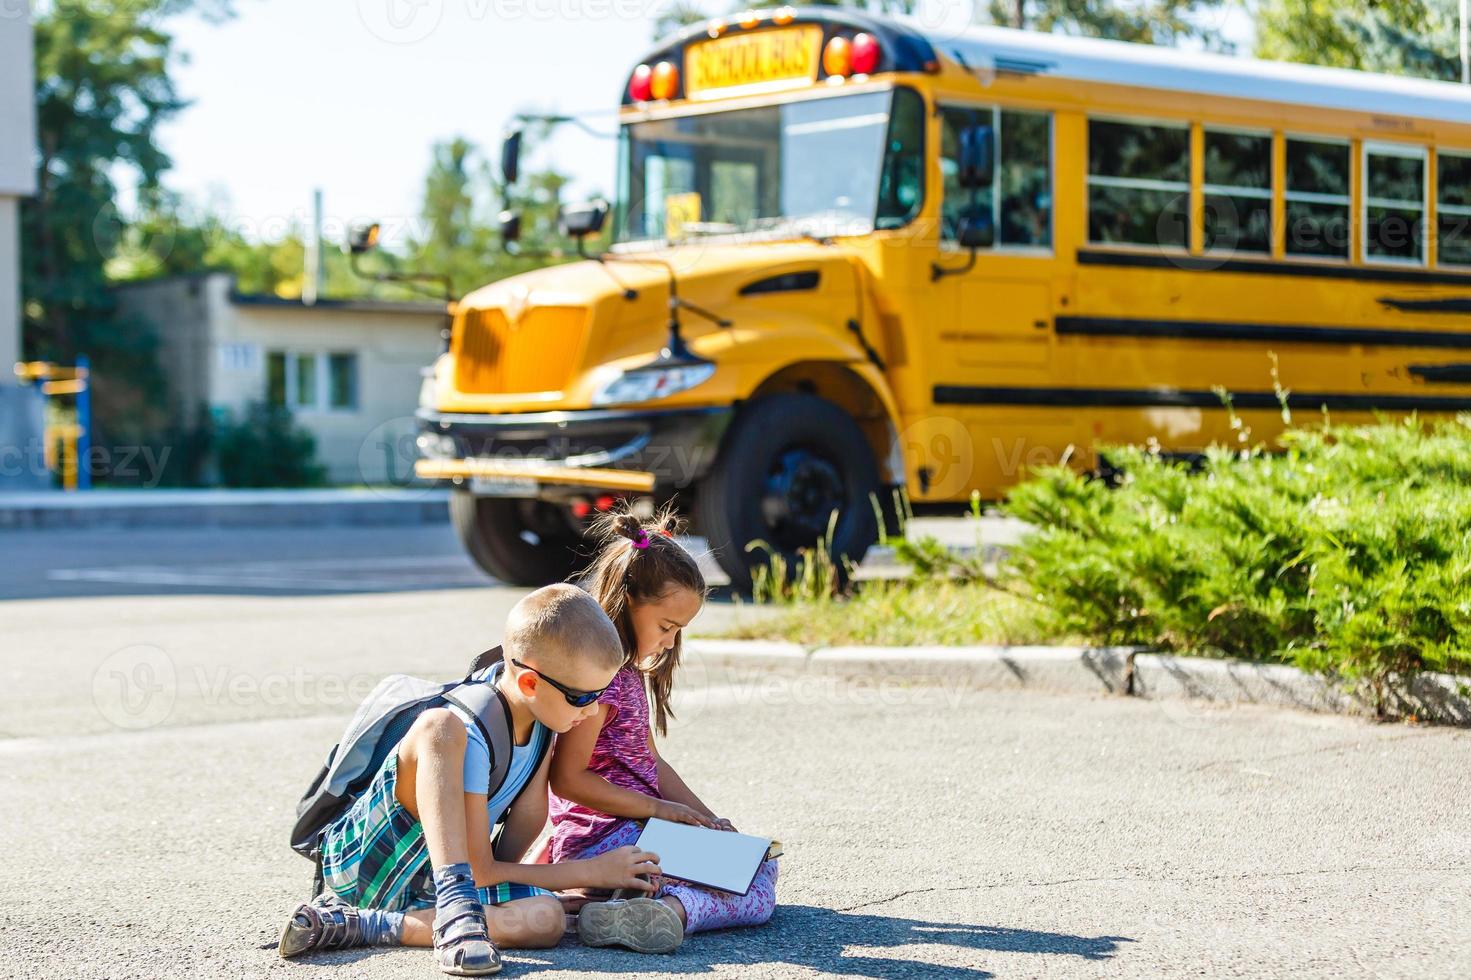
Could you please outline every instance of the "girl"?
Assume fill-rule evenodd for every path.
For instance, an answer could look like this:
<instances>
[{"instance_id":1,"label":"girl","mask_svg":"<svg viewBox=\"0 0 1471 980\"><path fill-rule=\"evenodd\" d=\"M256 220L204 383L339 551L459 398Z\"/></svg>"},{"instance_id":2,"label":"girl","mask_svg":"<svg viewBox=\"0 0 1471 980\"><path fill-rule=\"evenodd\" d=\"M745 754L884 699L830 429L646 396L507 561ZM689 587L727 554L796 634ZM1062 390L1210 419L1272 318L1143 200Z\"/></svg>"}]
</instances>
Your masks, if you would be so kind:
<instances>
[{"instance_id":1,"label":"girl","mask_svg":"<svg viewBox=\"0 0 1471 980\"><path fill-rule=\"evenodd\" d=\"M667 509L646 523L627 512L606 515L593 530L603 545L583 582L617 627L628 660L599 700L598 710L557 739L550 771L552 835L549 855L553 862L590 857L633 843L649 817L733 831L733 825L712 812L658 753L650 726L650 692L655 726L665 735L673 676L680 662L681 632L701 609L708 589L695 561L673 538L680 526ZM686 934L710 929L762 924L772 917L777 864L772 859L763 863L745 897L679 883L663 884L652 897L588 903L582 907L577 924L582 942L592 946L620 945L642 952L673 952Z\"/></svg>"}]
</instances>

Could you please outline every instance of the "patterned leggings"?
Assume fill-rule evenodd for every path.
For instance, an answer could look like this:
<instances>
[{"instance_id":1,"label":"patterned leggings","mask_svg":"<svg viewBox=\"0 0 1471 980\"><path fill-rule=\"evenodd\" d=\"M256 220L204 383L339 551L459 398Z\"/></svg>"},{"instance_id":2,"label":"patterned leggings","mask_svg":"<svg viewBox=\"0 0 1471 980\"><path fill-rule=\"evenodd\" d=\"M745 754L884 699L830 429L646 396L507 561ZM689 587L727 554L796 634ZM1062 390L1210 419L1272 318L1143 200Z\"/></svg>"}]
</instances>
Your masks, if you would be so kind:
<instances>
[{"instance_id":1,"label":"patterned leggings","mask_svg":"<svg viewBox=\"0 0 1471 980\"><path fill-rule=\"evenodd\" d=\"M686 934L723 928L759 925L769 920L775 908L775 885L778 874L777 861L768 859L760 866L750 889L745 896L679 883L669 883L662 886L654 897L672 895L680 901L686 912ZM624 820L583 852L565 855L564 859L589 858L623 846L635 843L643 827L636 820Z\"/></svg>"}]
</instances>

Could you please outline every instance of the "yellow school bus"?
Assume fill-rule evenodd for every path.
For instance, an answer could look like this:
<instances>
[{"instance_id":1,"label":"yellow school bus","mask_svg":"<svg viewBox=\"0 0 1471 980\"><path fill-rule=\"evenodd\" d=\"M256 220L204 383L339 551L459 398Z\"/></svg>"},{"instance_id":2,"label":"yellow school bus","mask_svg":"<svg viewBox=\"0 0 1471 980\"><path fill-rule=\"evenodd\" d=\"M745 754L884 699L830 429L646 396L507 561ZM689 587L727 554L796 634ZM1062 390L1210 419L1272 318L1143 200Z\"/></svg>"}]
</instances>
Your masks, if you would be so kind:
<instances>
[{"instance_id":1,"label":"yellow school bus","mask_svg":"<svg viewBox=\"0 0 1471 980\"><path fill-rule=\"evenodd\" d=\"M616 203L567 209L563 220L590 258L494 282L457 304L449 347L423 386L418 474L453 487L452 515L471 555L498 579L526 585L562 578L579 565L584 522L624 496L679 503L737 586L749 583L750 541L791 553L823 537L836 511L832 549L857 560L877 535L875 506L899 487L920 507L997 497L1035 466L1060 460L1097 468L1096 443L1152 441L1182 455L1232 436L1218 385L1257 436L1269 439L1281 424L1272 364L1295 409L1352 421L1383 413L1471 410L1471 94L1448 84L986 27L930 33L920 24L842 10L781 8L698 25L659 45L633 69L623 95Z\"/></svg>"}]
</instances>

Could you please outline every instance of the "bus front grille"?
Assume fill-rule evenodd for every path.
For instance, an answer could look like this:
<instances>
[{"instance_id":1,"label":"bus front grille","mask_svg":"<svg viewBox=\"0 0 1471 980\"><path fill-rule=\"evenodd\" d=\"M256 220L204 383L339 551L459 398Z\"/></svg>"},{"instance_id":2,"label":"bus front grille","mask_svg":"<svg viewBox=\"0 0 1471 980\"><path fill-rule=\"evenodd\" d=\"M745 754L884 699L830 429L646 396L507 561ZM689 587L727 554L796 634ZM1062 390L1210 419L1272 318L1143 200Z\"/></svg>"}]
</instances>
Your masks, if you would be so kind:
<instances>
[{"instance_id":1,"label":"bus front grille","mask_svg":"<svg viewBox=\"0 0 1471 980\"><path fill-rule=\"evenodd\" d=\"M456 388L465 393L523 393L561 391L570 378L580 355L586 327L587 312L584 308L547 306L529 309L513 325L499 309L467 310L456 332L455 344Z\"/></svg>"}]
</instances>

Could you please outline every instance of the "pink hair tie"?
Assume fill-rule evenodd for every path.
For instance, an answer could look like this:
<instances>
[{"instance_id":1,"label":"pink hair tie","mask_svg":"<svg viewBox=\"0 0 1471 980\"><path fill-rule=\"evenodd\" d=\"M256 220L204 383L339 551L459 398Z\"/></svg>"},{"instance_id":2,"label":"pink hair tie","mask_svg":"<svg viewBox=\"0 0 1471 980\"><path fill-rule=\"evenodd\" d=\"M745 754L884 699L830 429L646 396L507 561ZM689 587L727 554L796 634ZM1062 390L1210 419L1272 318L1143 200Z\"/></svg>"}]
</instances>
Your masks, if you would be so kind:
<instances>
[{"instance_id":1,"label":"pink hair tie","mask_svg":"<svg viewBox=\"0 0 1471 980\"><path fill-rule=\"evenodd\" d=\"M634 547L641 550L646 549L650 546L651 542L647 531L641 528L637 532L632 539Z\"/></svg>"}]
</instances>

